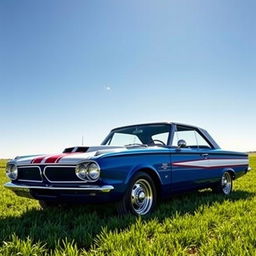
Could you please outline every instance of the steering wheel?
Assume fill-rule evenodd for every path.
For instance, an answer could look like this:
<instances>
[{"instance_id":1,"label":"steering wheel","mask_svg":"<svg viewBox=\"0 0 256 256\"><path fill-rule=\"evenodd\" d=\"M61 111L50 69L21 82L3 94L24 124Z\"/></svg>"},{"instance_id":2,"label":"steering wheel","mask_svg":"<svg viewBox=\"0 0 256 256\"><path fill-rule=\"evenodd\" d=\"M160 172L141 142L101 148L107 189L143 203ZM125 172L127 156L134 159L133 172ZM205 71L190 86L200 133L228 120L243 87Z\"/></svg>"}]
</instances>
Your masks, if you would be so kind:
<instances>
[{"instance_id":1,"label":"steering wheel","mask_svg":"<svg viewBox=\"0 0 256 256\"><path fill-rule=\"evenodd\" d=\"M156 144L158 144L154 142L158 142L163 145L166 146L166 144L162 141L158 139L153 139L153 143Z\"/></svg>"}]
</instances>

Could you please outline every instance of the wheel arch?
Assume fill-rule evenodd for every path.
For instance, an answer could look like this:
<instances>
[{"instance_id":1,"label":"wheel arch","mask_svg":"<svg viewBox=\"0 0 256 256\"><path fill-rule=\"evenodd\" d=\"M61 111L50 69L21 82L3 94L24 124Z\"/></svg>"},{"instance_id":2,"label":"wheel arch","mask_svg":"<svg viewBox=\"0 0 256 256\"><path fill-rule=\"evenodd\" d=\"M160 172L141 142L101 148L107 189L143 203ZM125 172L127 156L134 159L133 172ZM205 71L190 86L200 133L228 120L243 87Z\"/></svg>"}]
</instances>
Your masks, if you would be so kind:
<instances>
[{"instance_id":1,"label":"wheel arch","mask_svg":"<svg viewBox=\"0 0 256 256\"><path fill-rule=\"evenodd\" d=\"M130 181L134 176L136 174L139 172L143 172L149 175L152 179L153 180L156 187L157 193L159 195L161 191L161 184L162 184L160 176L157 171L150 167L139 167L134 170L131 175L128 176L125 183L128 184Z\"/></svg>"},{"instance_id":2,"label":"wheel arch","mask_svg":"<svg viewBox=\"0 0 256 256\"><path fill-rule=\"evenodd\" d=\"M231 176L234 181L236 178L236 174L234 170L235 169L229 168L225 168L227 169L224 169L222 174L224 174L224 172L228 172Z\"/></svg>"}]
</instances>

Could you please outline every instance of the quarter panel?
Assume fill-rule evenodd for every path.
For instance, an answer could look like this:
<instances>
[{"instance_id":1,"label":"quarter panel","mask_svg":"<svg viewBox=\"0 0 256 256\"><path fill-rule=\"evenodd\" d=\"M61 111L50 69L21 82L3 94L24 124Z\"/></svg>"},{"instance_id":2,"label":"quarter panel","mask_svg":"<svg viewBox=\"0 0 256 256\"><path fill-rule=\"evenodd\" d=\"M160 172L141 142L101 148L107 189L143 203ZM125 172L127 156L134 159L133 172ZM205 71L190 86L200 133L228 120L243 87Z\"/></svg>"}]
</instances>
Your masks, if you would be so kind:
<instances>
[{"instance_id":1,"label":"quarter panel","mask_svg":"<svg viewBox=\"0 0 256 256\"><path fill-rule=\"evenodd\" d=\"M248 166L248 158L247 154L237 152L225 151L220 149L216 150L208 149L210 150L190 150L186 149L184 150L176 150L176 152L172 153L172 162L173 167L172 182L173 182L172 187L174 191L187 190L191 188L198 188L211 187L215 183L219 181L222 175L226 170L235 172L235 178L239 177L246 173Z\"/></svg>"},{"instance_id":2,"label":"quarter panel","mask_svg":"<svg viewBox=\"0 0 256 256\"><path fill-rule=\"evenodd\" d=\"M209 171L211 175L213 181L219 180L222 175L225 171L231 170L235 173L235 178L237 178L245 174L248 168L249 163L248 159L248 155L244 153L228 151L220 150L221 149L217 150L212 150L209 154Z\"/></svg>"}]
</instances>

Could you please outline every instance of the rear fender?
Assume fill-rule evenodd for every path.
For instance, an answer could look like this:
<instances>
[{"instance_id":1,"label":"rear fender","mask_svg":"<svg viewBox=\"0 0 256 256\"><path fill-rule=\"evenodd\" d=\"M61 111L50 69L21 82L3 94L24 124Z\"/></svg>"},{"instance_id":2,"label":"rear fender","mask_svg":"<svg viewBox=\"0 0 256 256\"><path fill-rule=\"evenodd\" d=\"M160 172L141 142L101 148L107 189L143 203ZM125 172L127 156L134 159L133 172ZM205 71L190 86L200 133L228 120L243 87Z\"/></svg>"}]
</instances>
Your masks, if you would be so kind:
<instances>
[{"instance_id":1,"label":"rear fender","mask_svg":"<svg viewBox=\"0 0 256 256\"><path fill-rule=\"evenodd\" d=\"M230 168L225 168L224 170L223 168L222 175L226 172L229 172L230 173L233 180L237 179L236 178L236 173L234 169Z\"/></svg>"}]
</instances>

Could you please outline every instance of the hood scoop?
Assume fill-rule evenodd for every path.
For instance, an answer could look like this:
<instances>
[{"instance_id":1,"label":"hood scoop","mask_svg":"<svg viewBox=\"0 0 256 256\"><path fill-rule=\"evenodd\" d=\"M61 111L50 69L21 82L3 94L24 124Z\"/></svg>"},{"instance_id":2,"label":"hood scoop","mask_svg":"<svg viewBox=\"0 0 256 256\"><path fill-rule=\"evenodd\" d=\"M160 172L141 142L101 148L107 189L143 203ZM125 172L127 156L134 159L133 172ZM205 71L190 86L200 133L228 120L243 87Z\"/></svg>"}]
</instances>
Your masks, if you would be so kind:
<instances>
[{"instance_id":1,"label":"hood scoop","mask_svg":"<svg viewBox=\"0 0 256 256\"><path fill-rule=\"evenodd\" d=\"M108 152L113 152L113 150L116 151L118 149L124 149L124 147L116 146L110 146L102 145L100 146L83 146L71 147L64 149L63 153L84 153L96 151L100 151L97 153L100 154L103 152L107 153Z\"/></svg>"},{"instance_id":2,"label":"hood scoop","mask_svg":"<svg viewBox=\"0 0 256 256\"><path fill-rule=\"evenodd\" d=\"M84 153L88 151L89 147L83 147L79 146L81 147L73 147L65 148L63 152L64 153L75 153L73 152L80 153Z\"/></svg>"}]
</instances>

